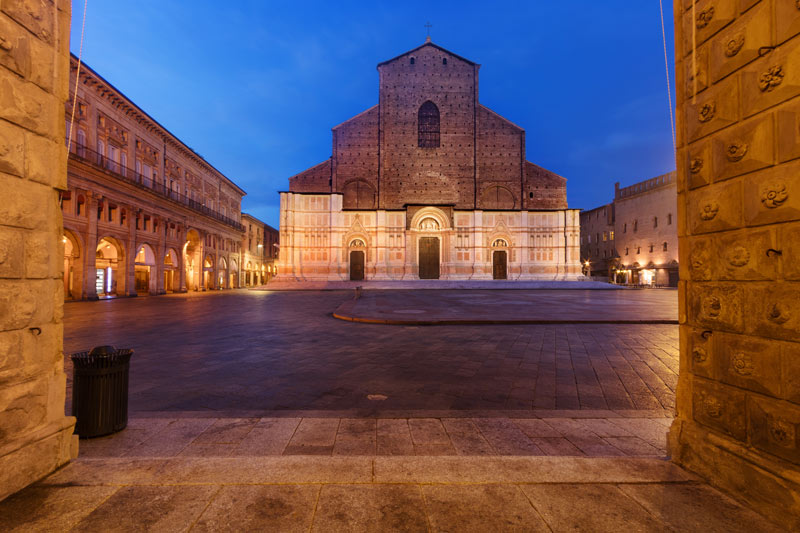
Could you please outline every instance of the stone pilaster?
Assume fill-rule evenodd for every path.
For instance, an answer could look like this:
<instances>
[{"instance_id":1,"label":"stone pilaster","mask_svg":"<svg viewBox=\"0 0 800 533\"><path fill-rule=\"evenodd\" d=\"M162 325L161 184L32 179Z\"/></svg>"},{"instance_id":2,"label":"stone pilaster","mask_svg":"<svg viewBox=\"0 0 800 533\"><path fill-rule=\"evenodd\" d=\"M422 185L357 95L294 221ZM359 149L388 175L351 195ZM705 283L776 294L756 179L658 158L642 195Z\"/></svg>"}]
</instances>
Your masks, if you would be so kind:
<instances>
[{"instance_id":1,"label":"stone pilaster","mask_svg":"<svg viewBox=\"0 0 800 533\"><path fill-rule=\"evenodd\" d=\"M800 160L800 6L789 0L704 0L696 2L677 0L674 5L676 31L678 219L680 265L679 306L681 352L676 418L669 434L672 459L792 530L800 529L800 370L800 275Z\"/></svg>"},{"instance_id":2,"label":"stone pilaster","mask_svg":"<svg viewBox=\"0 0 800 533\"><path fill-rule=\"evenodd\" d=\"M63 231L58 191L66 189L67 150L65 144L64 104L68 96L68 57L70 22L70 3L64 0L32 2L4 0L0 7L0 33L3 45L0 49L0 187L7 192L0 207L0 499L45 476L77 455L77 438L72 436L75 418L64 416L66 377L63 370L63 243L61 239Z\"/></svg>"}]
</instances>

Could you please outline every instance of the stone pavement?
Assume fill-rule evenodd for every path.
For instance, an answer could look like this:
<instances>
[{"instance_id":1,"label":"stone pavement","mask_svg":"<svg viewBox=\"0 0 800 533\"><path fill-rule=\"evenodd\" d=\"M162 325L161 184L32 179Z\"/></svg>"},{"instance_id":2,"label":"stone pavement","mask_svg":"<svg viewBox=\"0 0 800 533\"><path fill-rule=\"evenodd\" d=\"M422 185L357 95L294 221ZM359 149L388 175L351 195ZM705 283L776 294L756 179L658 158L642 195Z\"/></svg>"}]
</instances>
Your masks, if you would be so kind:
<instances>
[{"instance_id":1,"label":"stone pavement","mask_svg":"<svg viewBox=\"0 0 800 533\"><path fill-rule=\"evenodd\" d=\"M367 290L404 290L408 291L449 289L450 290L531 290L623 290L627 288L609 283L588 280L580 281L523 281L501 280L394 280L376 281L372 280L352 281L304 281L272 280L267 285L259 286L256 290L282 291L287 290L350 290L361 287Z\"/></svg>"},{"instance_id":2,"label":"stone pavement","mask_svg":"<svg viewBox=\"0 0 800 533\"><path fill-rule=\"evenodd\" d=\"M574 324L591 323L614 324L678 324L677 291L670 289L649 289L651 290L599 291L584 290L567 293L555 290L530 290L498 291L482 290L460 291L442 290L435 293L408 291L380 291L372 290L354 293L355 297L342 303L333 313L335 318L357 322L402 325L508 324Z\"/></svg>"},{"instance_id":3,"label":"stone pavement","mask_svg":"<svg viewBox=\"0 0 800 533\"><path fill-rule=\"evenodd\" d=\"M594 324L524 325L388 326L337 321L330 315L342 302L352 298L352 292L296 292L230 291L66 304L64 352L69 353L105 344L135 349L131 365L130 408L133 413L166 412L178 417L185 413L239 417L261 417L277 411L321 411L330 416L426 416L420 411L531 411L535 409L672 410L678 367L678 327L673 325L606 325ZM591 299L608 291L565 291L561 298L563 306L580 305L600 313L604 307ZM442 291L424 291L435 301ZM634 295L643 291L617 291L613 294ZM514 295L512 291L496 291L500 295Z\"/></svg>"},{"instance_id":4,"label":"stone pavement","mask_svg":"<svg viewBox=\"0 0 800 533\"><path fill-rule=\"evenodd\" d=\"M0 503L0 522L5 532L72 531L310 531L330 532L441 531L588 531L592 532L647 531L764 532L781 531L667 461L645 458L522 457L412 457L348 456L336 457L284 456L280 457L190 457L82 458Z\"/></svg>"}]
</instances>

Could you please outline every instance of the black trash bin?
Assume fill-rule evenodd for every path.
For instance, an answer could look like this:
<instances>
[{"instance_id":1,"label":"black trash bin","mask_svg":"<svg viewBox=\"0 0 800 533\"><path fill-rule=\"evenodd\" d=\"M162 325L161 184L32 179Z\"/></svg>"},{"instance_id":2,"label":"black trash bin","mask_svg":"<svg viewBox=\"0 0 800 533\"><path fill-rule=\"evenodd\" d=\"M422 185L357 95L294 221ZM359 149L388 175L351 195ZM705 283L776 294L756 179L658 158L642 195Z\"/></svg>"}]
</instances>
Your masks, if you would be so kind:
<instances>
[{"instance_id":1,"label":"black trash bin","mask_svg":"<svg viewBox=\"0 0 800 533\"><path fill-rule=\"evenodd\" d=\"M71 355L73 366L72 414L77 418L75 432L81 438L91 438L110 434L125 428L127 424L129 365L133 349L117 349L112 346L100 346L94 348L89 352L80 352Z\"/></svg>"}]
</instances>

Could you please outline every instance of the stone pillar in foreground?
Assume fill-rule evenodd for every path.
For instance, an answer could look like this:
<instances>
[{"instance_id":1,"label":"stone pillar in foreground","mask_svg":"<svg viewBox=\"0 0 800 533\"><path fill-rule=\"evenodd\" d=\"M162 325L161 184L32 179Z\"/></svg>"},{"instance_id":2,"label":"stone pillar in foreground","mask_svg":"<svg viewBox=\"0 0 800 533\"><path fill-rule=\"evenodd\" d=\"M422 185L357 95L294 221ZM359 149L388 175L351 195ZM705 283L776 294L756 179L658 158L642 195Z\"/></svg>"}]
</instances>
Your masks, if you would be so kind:
<instances>
[{"instance_id":1,"label":"stone pillar in foreground","mask_svg":"<svg viewBox=\"0 0 800 533\"><path fill-rule=\"evenodd\" d=\"M670 432L671 459L791 530L800 530L800 3L787 0L699 0L675 0L678 155L677 159L680 263L680 369L677 396L677 416Z\"/></svg>"},{"instance_id":2,"label":"stone pillar in foreground","mask_svg":"<svg viewBox=\"0 0 800 533\"><path fill-rule=\"evenodd\" d=\"M67 150L65 144L64 103L67 99L69 58L70 2L66 0L4 0L0 6L0 179L0 189L6 192L0 206L0 500L45 476L77 455L77 437L72 436L75 419L64 415L66 381L62 357L63 263L62 222L58 191L66 189Z\"/></svg>"}]
</instances>

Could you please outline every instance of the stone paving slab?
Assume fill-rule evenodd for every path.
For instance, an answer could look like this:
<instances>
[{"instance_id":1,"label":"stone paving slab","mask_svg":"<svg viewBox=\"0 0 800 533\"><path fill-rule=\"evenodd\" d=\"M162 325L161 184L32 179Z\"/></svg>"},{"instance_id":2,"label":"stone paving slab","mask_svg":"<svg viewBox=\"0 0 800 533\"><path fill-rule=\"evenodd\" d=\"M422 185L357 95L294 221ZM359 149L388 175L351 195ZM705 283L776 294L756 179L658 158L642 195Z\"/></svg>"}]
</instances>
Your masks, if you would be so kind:
<instances>
[{"instance_id":1,"label":"stone paving slab","mask_svg":"<svg viewBox=\"0 0 800 533\"><path fill-rule=\"evenodd\" d=\"M515 456L568 455L596 457L611 456L666 457L666 435L672 418L631 418L618 416L609 418L514 418L505 416L462 418L441 417L389 418L272 418L250 419L204 418L177 419L131 418L127 429L112 435L80 441L80 455L88 458L199 457L328 456L371 456L392 455L421 456L460 455ZM187 423L193 423L192 433L186 433Z\"/></svg>"},{"instance_id":2,"label":"stone paving slab","mask_svg":"<svg viewBox=\"0 0 800 533\"><path fill-rule=\"evenodd\" d=\"M505 530L617 532L621 530L763 532L783 531L670 463L661 459L538 457L301 457L221 458L211 462L206 458L144 459L133 465L125 459L79 459L43 480L0 502L0 521L4 532L77 531L501 531ZM126 471L124 476L109 475L116 470Z\"/></svg>"},{"instance_id":3,"label":"stone paving slab","mask_svg":"<svg viewBox=\"0 0 800 533\"><path fill-rule=\"evenodd\" d=\"M365 323L400 325L514 324L678 324L677 291L668 289L652 290L597 292L588 290L569 293L567 298L563 290L520 290L511 291L481 290L464 291L444 290L435 292L370 290L363 292L344 302L333 313L334 317L342 320Z\"/></svg>"},{"instance_id":4,"label":"stone paving slab","mask_svg":"<svg viewBox=\"0 0 800 533\"><path fill-rule=\"evenodd\" d=\"M678 366L678 326L648 324L626 325L589 324L521 325L387 326L347 322L332 318L331 313L353 294L346 292L306 292L220 291L66 304L64 349L67 354L106 344L134 349L130 379L130 409L132 413L172 413L177 417L193 411L207 417L262 418L281 410L294 417L327 416L302 413L340 413L336 417L382 417L386 412L443 411L460 418L460 411L613 410L673 410ZM556 308L586 309L601 315L606 296L631 295L632 304L643 295L675 295L674 291L542 291ZM504 293L518 299L518 291L455 291L466 307L470 296L490 292L490 300ZM71 364L67 356L68 391L67 408L70 412ZM454 291L423 291L433 298ZM391 292L404 299L403 291Z\"/></svg>"}]
</instances>

